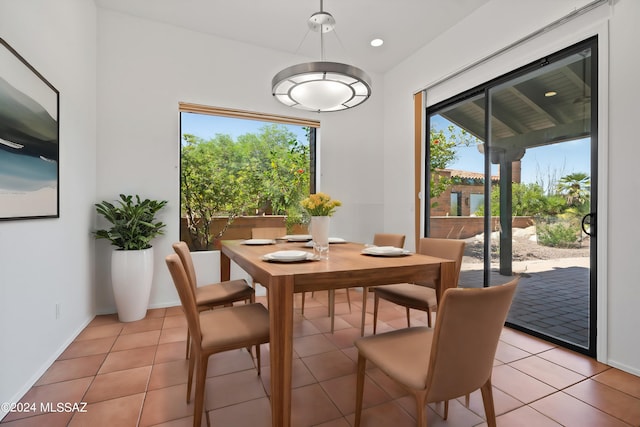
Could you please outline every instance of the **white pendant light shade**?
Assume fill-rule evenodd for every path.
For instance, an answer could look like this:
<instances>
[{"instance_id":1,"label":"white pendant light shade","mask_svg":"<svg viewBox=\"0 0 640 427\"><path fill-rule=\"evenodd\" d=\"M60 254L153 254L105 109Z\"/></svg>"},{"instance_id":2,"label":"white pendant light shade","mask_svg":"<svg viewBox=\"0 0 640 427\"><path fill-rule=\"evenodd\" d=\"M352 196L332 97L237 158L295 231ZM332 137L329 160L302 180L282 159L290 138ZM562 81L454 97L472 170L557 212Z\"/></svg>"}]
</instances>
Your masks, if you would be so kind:
<instances>
[{"instance_id":1,"label":"white pendant light shade","mask_svg":"<svg viewBox=\"0 0 640 427\"><path fill-rule=\"evenodd\" d=\"M314 14L308 20L309 29L320 33L322 61L297 64L284 69L274 76L272 83L272 94L279 101L287 106L317 112L337 111L355 107L368 99L371 94L371 82L369 77L364 71L357 67L341 63L324 61L324 54L323 33L334 31L335 19L329 13L322 11L322 0L321 1L321 11Z\"/></svg>"},{"instance_id":2,"label":"white pendant light shade","mask_svg":"<svg viewBox=\"0 0 640 427\"><path fill-rule=\"evenodd\" d=\"M284 69L273 78L272 85L272 93L279 101L288 106L311 111L337 111L354 107L368 99L371 94L371 85L368 76L359 68L345 64L325 61L299 64Z\"/></svg>"}]
</instances>

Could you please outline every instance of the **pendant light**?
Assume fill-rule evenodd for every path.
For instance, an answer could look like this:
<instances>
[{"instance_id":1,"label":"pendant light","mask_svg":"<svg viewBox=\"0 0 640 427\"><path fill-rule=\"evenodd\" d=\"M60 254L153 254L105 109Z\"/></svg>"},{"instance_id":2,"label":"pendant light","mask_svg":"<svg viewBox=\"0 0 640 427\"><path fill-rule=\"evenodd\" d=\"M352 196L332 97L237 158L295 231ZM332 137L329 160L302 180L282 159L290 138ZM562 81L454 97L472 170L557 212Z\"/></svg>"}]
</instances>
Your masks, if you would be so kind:
<instances>
[{"instance_id":1,"label":"pendant light","mask_svg":"<svg viewBox=\"0 0 640 427\"><path fill-rule=\"evenodd\" d=\"M335 27L335 20L331 14L323 10L323 0L320 0L320 11L313 14L308 21L309 29L320 33L321 51L321 61L304 63L291 66L277 73L272 80L272 94L277 100L290 107L319 112L339 111L355 107L368 99L371 94L371 85L369 76L360 68L342 63L325 61L324 52L324 34L333 31Z\"/></svg>"}]
</instances>

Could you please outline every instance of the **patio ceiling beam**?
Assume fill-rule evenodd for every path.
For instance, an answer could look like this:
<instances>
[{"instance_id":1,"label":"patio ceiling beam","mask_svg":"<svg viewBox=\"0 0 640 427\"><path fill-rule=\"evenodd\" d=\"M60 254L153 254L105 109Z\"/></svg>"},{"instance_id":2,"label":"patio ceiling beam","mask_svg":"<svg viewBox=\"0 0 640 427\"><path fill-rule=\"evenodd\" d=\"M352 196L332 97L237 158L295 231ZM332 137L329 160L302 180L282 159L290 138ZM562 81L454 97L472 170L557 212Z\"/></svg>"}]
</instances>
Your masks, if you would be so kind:
<instances>
[{"instance_id":1,"label":"patio ceiling beam","mask_svg":"<svg viewBox=\"0 0 640 427\"><path fill-rule=\"evenodd\" d=\"M530 132L526 134L518 135L493 141L491 146L494 147L509 150L525 149L553 144L555 143L575 140L584 138L590 136L590 129L585 129L584 122L573 122L575 123L564 124L545 129Z\"/></svg>"}]
</instances>

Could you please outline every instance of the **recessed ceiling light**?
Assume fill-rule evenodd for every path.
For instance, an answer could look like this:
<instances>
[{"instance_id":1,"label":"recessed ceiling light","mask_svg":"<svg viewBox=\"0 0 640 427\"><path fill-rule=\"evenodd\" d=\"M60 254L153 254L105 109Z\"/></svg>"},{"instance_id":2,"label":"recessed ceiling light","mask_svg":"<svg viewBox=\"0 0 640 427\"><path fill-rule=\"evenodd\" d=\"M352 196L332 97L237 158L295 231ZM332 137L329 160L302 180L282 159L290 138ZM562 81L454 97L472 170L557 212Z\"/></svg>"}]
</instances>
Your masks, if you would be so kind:
<instances>
[{"instance_id":1,"label":"recessed ceiling light","mask_svg":"<svg viewBox=\"0 0 640 427\"><path fill-rule=\"evenodd\" d=\"M376 47L382 46L384 42L382 39L378 38L377 38L375 39L374 39L370 42L371 46Z\"/></svg>"},{"instance_id":2,"label":"recessed ceiling light","mask_svg":"<svg viewBox=\"0 0 640 427\"><path fill-rule=\"evenodd\" d=\"M549 91L544 94L545 97L550 97L558 95L556 91Z\"/></svg>"}]
</instances>

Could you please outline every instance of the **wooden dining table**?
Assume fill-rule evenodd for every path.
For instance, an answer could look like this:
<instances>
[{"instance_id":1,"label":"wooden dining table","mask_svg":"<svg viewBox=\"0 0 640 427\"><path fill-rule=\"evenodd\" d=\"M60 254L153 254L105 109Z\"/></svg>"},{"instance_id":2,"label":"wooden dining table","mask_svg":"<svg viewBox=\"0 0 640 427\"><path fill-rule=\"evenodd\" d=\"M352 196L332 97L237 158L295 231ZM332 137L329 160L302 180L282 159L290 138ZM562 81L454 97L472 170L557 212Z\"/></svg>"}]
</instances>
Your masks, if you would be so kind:
<instances>
[{"instance_id":1,"label":"wooden dining table","mask_svg":"<svg viewBox=\"0 0 640 427\"><path fill-rule=\"evenodd\" d=\"M412 253L405 256L384 257L364 255L362 251L366 246L356 243L330 244L329 258L325 260L313 260L297 262L270 262L263 259L266 254L283 250L304 250L311 253L312 249L299 242L291 242L263 245L250 245L237 241L222 241L221 254L221 280L229 280L231 259L248 273L254 280L267 288L270 323L270 358L272 427L291 427L291 399L293 340L293 308L294 292L332 290L346 288L432 280L436 285L436 292L438 300L446 288L455 286L455 261Z\"/></svg>"}]
</instances>

